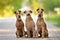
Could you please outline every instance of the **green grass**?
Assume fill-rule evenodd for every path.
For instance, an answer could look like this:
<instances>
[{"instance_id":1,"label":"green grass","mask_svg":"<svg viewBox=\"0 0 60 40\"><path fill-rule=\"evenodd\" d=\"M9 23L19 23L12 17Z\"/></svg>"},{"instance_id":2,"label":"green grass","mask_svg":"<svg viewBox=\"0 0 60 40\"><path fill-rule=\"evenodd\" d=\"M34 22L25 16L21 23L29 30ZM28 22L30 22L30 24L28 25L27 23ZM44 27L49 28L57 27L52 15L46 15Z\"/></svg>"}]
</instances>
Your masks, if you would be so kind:
<instances>
[{"instance_id":1,"label":"green grass","mask_svg":"<svg viewBox=\"0 0 60 40\"><path fill-rule=\"evenodd\" d=\"M46 20L49 21L56 22L58 24L54 24L59 27L60 27L60 15L52 15L52 14L48 16L47 15Z\"/></svg>"}]
</instances>

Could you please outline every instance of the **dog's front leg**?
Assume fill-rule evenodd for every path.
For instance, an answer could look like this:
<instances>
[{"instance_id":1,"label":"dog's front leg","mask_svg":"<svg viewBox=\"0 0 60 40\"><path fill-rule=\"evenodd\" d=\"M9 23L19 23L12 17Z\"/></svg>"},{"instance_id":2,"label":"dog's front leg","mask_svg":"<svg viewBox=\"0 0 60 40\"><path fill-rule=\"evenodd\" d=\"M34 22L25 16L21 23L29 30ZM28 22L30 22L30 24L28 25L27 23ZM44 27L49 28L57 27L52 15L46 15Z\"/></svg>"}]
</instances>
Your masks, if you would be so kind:
<instances>
[{"instance_id":1,"label":"dog's front leg","mask_svg":"<svg viewBox=\"0 0 60 40\"><path fill-rule=\"evenodd\" d=\"M33 36L35 39L35 33L36 35L35 29L33 29Z\"/></svg>"},{"instance_id":2,"label":"dog's front leg","mask_svg":"<svg viewBox=\"0 0 60 40\"><path fill-rule=\"evenodd\" d=\"M45 37L48 38L48 30L45 30Z\"/></svg>"},{"instance_id":3,"label":"dog's front leg","mask_svg":"<svg viewBox=\"0 0 60 40\"><path fill-rule=\"evenodd\" d=\"M30 31L27 31L27 35L29 39L31 36L30 35Z\"/></svg>"},{"instance_id":4,"label":"dog's front leg","mask_svg":"<svg viewBox=\"0 0 60 40\"><path fill-rule=\"evenodd\" d=\"M19 32L17 30L16 32L16 37L19 38L20 36Z\"/></svg>"},{"instance_id":5,"label":"dog's front leg","mask_svg":"<svg viewBox=\"0 0 60 40\"><path fill-rule=\"evenodd\" d=\"M23 37L25 37L25 31L23 31Z\"/></svg>"},{"instance_id":6,"label":"dog's front leg","mask_svg":"<svg viewBox=\"0 0 60 40\"><path fill-rule=\"evenodd\" d=\"M44 38L44 27L42 27L42 38Z\"/></svg>"},{"instance_id":7,"label":"dog's front leg","mask_svg":"<svg viewBox=\"0 0 60 40\"><path fill-rule=\"evenodd\" d=\"M37 29L35 36L36 34L36 38L38 38L38 31Z\"/></svg>"}]
</instances>

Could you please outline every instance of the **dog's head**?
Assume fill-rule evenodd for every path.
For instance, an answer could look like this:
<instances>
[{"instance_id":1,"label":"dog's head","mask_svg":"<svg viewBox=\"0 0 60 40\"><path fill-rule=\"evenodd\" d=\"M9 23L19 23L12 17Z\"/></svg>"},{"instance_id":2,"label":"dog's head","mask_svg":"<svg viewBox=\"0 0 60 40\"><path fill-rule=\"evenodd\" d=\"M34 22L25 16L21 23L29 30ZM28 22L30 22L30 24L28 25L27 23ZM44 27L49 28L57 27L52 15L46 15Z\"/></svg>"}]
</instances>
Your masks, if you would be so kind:
<instances>
[{"instance_id":1,"label":"dog's head","mask_svg":"<svg viewBox=\"0 0 60 40\"><path fill-rule=\"evenodd\" d=\"M43 15L43 13L44 9L38 8L37 11L39 13L39 17L42 17Z\"/></svg>"},{"instance_id":2,"label":"dog's head","mask_svg":"<svg viewBox=\"0 0 60 40\"><path fill-rule=\"evenodd\" d=\"M30 10L25 10L24 13L28 16L33 12Z\"/></svg>"},{"instance_id":3,"label":"dog's head","mask_svg":"<svg viewBox=\"0 0 60 40\"><path fill-rule=\"evenodd\" d=\"M21 11L19 10L17 11L15 11L14 14L15 14L17 19L20 20L21 16L20 15Z\"/></svg>"},{"instance_id":4,"label":"dog's head","mask_svg":"<svg viewBox=\"0 0 60 40\"><path fill-rule=\"evenodd\" d=\"M40 8L38 8L37 11L39 13L43 13L44 9Z\"/></svg>"}]
</instances>

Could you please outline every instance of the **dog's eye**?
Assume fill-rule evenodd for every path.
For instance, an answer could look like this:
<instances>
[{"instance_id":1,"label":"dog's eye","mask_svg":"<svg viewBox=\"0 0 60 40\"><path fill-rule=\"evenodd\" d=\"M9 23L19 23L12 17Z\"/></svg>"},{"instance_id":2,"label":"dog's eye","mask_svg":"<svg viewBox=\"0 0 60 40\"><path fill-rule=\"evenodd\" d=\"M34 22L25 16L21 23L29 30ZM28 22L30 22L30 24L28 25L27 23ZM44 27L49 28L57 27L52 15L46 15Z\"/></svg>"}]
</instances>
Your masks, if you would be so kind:
<instances>
[{"instance_id":1,"label":"dog's eye","mask_svg":"<svg viewBox=\"0 0 60 40\"><path fill-rule=\"evenodd\" d=\"M29 12L32 13L31 9Z\"/></svg>"}]
</instances>

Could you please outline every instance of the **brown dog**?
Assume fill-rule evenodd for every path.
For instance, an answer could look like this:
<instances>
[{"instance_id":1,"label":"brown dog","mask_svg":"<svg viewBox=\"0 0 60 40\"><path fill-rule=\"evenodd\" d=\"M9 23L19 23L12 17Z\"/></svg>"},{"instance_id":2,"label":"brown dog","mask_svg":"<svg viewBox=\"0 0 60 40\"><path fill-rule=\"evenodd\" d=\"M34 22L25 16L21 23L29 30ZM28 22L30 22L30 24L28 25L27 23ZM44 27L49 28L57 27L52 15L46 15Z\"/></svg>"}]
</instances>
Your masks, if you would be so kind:
<instances>
[{"instance_id":1,"label":"brown dog","mask_svg":"<svg viewBox=\"0 0 60 40\"><path fill-rule=\"evenodd\" d=\"M27 35L30 39L30 37L35 37L35 32L34 34L35 30L35 24L30 14L31 13L33 12L30 10L25 10L24 12L26 15L26 25L27 31Z\"/></svg>"},{"instance_id":2,"label":"brown dog","mask_svg":"<svg viewBox=\"0 0 60 40\"><path fill-rule=\"evenodd\" d=\"M17 32L16 30L16 35L19 39L19 37L23 37L24 35L24 24L22 20L20 14L22 12L18 10L18 11L13 12L16 14L16 20L17 18L16 23L16 28Z\"/></svg>"},{"instance_id":3,"label":"brown dog","mask_svg":"<svg viewBox=\"0 0 60 40\"><path fill-rule=\"evenodd\" d=\"M39 35L40 33L40 37L45 38L43 37L48 37L48 31L46 26L46 22L45 24L43 17L43 11L45 10L41 9L37 9L38 14L39 12L38 17L36 25L37 23L37 31Z\"/></svg>"}]
</instances>

